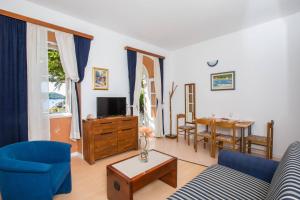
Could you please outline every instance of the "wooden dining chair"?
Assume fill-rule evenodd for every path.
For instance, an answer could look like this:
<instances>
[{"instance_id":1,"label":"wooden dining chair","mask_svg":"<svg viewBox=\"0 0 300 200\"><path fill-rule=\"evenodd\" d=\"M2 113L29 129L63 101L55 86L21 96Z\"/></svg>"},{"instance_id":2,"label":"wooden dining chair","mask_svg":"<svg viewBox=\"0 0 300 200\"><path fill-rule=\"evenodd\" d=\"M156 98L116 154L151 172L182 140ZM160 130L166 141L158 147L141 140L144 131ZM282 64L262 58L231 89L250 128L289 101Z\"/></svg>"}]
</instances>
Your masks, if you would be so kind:
<instances>
[{"instance_id":1,"label":"wooden dining chair","mask_svg":"<svg viewBox=\"0 0 300 200\"><path fill-rule=\"evenodd\" d=\"M229 144L230 145L230 149L235 150L233 151L237 150L236 147L238 143L239 143L241 139L237 135L236 127L235 125L235 121L226 120L222 121L216 121L215 124L215 129L221 128L223 130L228 130L231 132L228 134L220 133L219 131L215 131L216 137L215 142L216 140L216 144L219 148L223 148L224 143L225 144Z\"/></svg>"},{"instance_id":2,"label":"wooden dining chair","mask_svg":"<svg viewBox=\"0 0 300 200\"><path fill-rule=\"evenodd\" d=\"M177 125L176 124L177 130L177 143L178 141L178 136L180 135L184 135L184 139L188 138L188 145L190 145L190 135L194 134L195 129L195 125L192 123L186 123L185 120L184 121L184 122L181 126L180 124L180 120L185 118L185 114L177 114L177 121L176 119Z\"/></svg>"},{"instance_id":3,"label":"wooden dining chair","mask_svg":"<svg viewBox=\"0 0 300 200\"><path fill-rule=\"evenodd\" d=\"M273 157L273 132L274 122L272 119L271 121L267 123L267 136L252 135L252 134L246 137L246 144L248 149L248 153L251 153L251 150L252 144L262 146L266 147L265 148L265 155L267 159L272 159Z\"/></svg>"},{"instance_id":4,"label":"wooden dining chair","mask_svg":"<svg viewBox=\"0 0 300 200\"><path fill-rule=\"evenodd\" d=\"M204 148L206 148L206 144L209 143L210 143L210 153L213 158L215 154L215 147L214 149L215 143L215 127L214 129L215 124L215 120L211 119L203 118L199 118L195 120L195 129L196 127L194 138L194 148L196 153L197 151L197 146L198 142L203 141ZM205 129L203 130L198 129L201 127L203 128L204 125L205 127Z\"/></svg>"}]
</instances>

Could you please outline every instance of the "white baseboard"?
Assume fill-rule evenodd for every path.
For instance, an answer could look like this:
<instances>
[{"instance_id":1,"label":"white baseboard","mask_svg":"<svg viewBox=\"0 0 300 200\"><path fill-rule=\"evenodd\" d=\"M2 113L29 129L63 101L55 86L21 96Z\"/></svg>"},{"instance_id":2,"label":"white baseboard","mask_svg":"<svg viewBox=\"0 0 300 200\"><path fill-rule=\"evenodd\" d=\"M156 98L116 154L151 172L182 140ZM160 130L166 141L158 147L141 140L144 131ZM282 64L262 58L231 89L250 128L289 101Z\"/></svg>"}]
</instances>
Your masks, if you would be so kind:
<instances>
[{"instance_id":1,"label":"white baseboard","mask_svg":"<svg viewBox=\"0 0 300 200\"><path fill-rule=\"evenodd\" d=\"M71 157L78 157L82 159L83 159L83 155L81 153L77 152L73 152L72 154L71 152Z\"/></svg>"}]
</instances>

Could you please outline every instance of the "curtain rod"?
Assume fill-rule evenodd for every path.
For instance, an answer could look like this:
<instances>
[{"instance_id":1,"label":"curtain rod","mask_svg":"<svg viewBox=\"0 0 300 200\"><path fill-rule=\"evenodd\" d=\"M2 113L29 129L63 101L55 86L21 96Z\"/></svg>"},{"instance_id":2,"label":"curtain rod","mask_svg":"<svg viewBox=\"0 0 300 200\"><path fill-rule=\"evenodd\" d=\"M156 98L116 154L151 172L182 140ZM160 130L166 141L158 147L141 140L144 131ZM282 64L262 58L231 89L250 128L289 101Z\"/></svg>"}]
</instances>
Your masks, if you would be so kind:
<instances>
[{"instance_id":1,"label":"curtain rod","mask_svg":"<svg viewBox=\"0 0 300 200\"><path fill-rule=\"evenodd\" d=\"M1 9L0 10L0 15L2 15L20 20L28 22L34 24L46 27L52 29L68 33L86 38L92 40L93 40L94 37L91 35L83 33L70 29L56 25L39 20L21 15L11 12Z\"/></svg>"},{"instance_id":2,"label":"curtain rod","mask_svg":"<svg viewBox=\"0 0 300 200\"><path fill-rule=\"evenodd\" d=\"M127 46L126 45L125 50L137 51L135 52L137 52L151 56L157 57L163 59L165 59L165 57L160 55L149 52L139 49Z\"/></svg>"}]
</instances>

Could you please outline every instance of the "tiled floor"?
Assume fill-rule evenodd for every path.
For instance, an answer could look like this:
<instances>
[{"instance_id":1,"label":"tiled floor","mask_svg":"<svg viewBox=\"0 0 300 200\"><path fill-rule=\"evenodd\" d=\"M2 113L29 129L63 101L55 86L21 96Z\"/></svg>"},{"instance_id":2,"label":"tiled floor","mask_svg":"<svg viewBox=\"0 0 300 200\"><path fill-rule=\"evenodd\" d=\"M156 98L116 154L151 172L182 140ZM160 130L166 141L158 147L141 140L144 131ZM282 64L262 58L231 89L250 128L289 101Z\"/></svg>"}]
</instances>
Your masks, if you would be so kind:
<instances>
[{"instance_id":1,"label":"tiled floor","mask_svg":"<svg viewBox=\"0 0 300 200\"><path fill-rule=\"evenodd\" d=\"M132 151L125 153L97 161L94 165L90 165L81 159L76 157L72 159L72 174L73 188L72 193L55 196L54 200L106 200L106 165L136 154L139 153L136 151ZM134 193L134 200L161 200L165 199L176 191L176 189L166 184L159 180L153 182ZM196 176L204 170L206 169L206 167L199 165L179 160L178 163L178 189Z\"/></svg>"},{"instance_id":2,"label":"tiled floor","mask_svg":"<svg viewBox=\"0 0 300 200\"><path fill-rule=\"evenodd\" d=\"M93 166L88 164L80 158L72 158L72 170L73 188L72 193L64 195L59 195L54 198L56 200L106 200L106 165L133 155L137 154L139 151L131 151L126 153L114 156L97 161ZM195 152L193 146L192 141L190 147L182 136L177 144L176 139L159 138L157 139L151 138L150 147L177 157L180 159L200 164L198 165L178 160L178 188L182 186L197 175L206 168L201 165L209 166L216 163L217 159L210 158L209 149L204 149L202 143L198 144L198 152ZM155 199L157 200L164 199L176 191L176 189L169 186L161 181L157 180L138 191L134 195L134 200L150 200Z\"/></svg>"},{"instance_id":3,"label":"tiled floor","mask_svg":"<svg viewBox=\"0 0 300 200\"><path fill-rule=\"evenodd\" d=\"M193 146L193 142L191 139L191 143L189 147L188 142L184 140L183 136L180 136L178 143L176 139L160 138L152 139L150 147L151 148L167 153L176 157L180 159L185 160L199 164L207 166L209 166L217 163L217 159L216 159L218 155L216 155L216 158L212 158L209 153L209 148L208 146L205 150L202 143L198 143L198 150L196 153Z\"/></svg>"}]
</instances>

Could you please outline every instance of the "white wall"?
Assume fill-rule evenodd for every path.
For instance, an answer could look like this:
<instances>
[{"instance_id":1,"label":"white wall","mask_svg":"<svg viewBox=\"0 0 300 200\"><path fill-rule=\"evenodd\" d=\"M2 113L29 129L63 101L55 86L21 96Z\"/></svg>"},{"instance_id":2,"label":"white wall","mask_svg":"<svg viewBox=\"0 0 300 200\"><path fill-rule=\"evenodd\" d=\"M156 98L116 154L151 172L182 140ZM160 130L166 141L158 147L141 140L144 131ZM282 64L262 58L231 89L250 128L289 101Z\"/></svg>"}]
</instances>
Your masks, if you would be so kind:
<instances>
[{"instance_id":1,"label":"white wall","mask_svg":"<svg viewBox=\"0 0 300 200\"><path fill-rule=\"evenodd\" d=\"M90 113L96 116L96 97L103 96L123 96L127 97L127 102L129 102L129 88L126 51L124 49L125 46L132 46L167 56L167 51L154 46L103 28L64 14L37 5L23 0L4 0L0 2L0 8L28 16L34 18L43 20L47 22L66 27L79 31L93 35L94 39L92 42L89 60L85 73L85 78L82 84L82 117L84 118ZM98 91L92 89L92 67L103 67L109 69L109 91ZM166 67L167 65L167 58L166 60Z\"/></svg>"},{"instance_id":2,"label":"white wall","mask_svg":"<svg viewBox=\"0 0 300 200\"><path fill-rule=\"evenodd\" d=\"M274 146L274 155L281 156L288 145L293 141L300 140L300 133L297 119L300 119L300 111L299 107L300 97L300 85L298 79L300 72L300 50L300 27L296 25L300 24L300 13L286 18L276 20L247 29L210 40L172 52L171 59L172 67L167 82L174 81L180 86L174 97L174 114L184 112L184 83L192 82L196 82L197 104L197 116L210 116L215 113L218 116L227 117L232 113L234 118L256 121L252 131L262 135L266 134L266 122L272 119L275 121ZM236 90L232 91L210 91L210 73L229 71L232 70L236 72ZM219 59L219 64L214 69L207 66L206 61Z\"/></svg>"},{"instance_id":3,"label":"white wall","mask_svg":"<svg viewBox=\"0 0 300 200\"><path fill-rule=\"evenodd\" d=\"M297 119L300 119L299 102L300 85L298 80L300 57L300 29L299 25L300 14L293 15L286 18L276 20L248 29L237 32L181 49L170 53L157 47L111 31L89 23L23 0L1 0L0 8L7 10L94 35L85 79L82 84L82 99L83 117L90 113L96 115L96 96L126 96L128 101L128 77L126 53L123 46L128 45L158 53L166 56L165 65L165 127L168 133L169 126L168 113L168 93L172 81L179 85L173 101L173 115L184 111L183 83L195 82L197 86L197 116L209 116L213 113L219 116L227 117L232 112L235 118L255 120L254 131L265 135L265 123L271 119L275 119L275 155L280 156L290 142L300 139L297 123ZM210 73L228 71L230 70L236 71L236 91L210 92ZM110 71L109 91L98 91L92 90L91 70L93 66L98 67L107 67ZM206 65L206 61L219 58L220 62L216 68L210 68ZM175 119L173 125L175 128Z\"/></svg>"}]
</instances>

